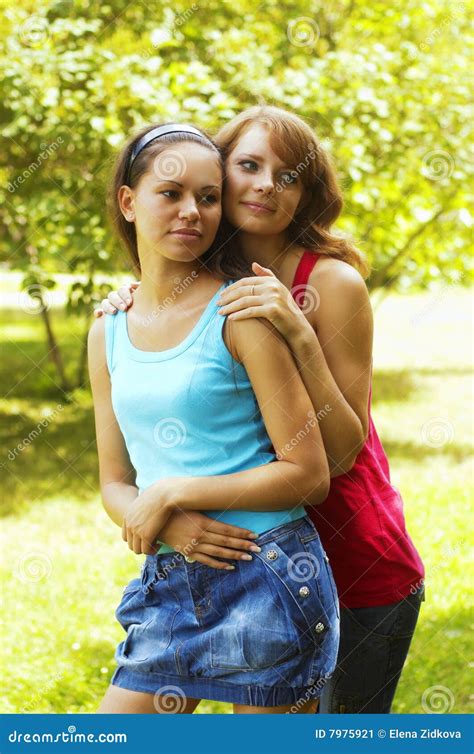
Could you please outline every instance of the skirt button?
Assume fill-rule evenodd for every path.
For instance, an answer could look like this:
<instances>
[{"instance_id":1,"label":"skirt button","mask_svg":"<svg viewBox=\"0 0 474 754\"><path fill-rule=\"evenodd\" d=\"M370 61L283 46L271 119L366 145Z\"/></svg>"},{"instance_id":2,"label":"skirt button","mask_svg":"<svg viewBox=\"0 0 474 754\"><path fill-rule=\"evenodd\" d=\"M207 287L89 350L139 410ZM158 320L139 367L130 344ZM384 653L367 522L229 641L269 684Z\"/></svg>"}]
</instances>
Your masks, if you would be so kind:
<instances>
[{"instance_id":1,"label":"skirt button","mask_svg":"<svg viewBox=\"0 0 474 754\"><path fill-rule=\"evenodd\" d=\"M310 592L309 588L306 586L302 586L299 590L299 595L304 598L308 596L309 596Z\"/></svg>"},{"instance_id":2,"label":"skirt button","mask_svg":"<svg viewBox=\"0 0 474 754\"><path fill-rule=\"evenodd\" d=\"M324 624L320 622L318 622L315 627L315 632L317 633L321 633L325 628Z\"/></svg>"},{"instance_id":3,"label":"skirt button","mask_svg":"<svg viewBox=\"0 0 474 754\"><path fill-rule=\"evenodd\" d=\"M278 557L278 552L272 549L268 551L266 555L267 559L273 561L277 559Z\"/></svg>"}]
</instances>

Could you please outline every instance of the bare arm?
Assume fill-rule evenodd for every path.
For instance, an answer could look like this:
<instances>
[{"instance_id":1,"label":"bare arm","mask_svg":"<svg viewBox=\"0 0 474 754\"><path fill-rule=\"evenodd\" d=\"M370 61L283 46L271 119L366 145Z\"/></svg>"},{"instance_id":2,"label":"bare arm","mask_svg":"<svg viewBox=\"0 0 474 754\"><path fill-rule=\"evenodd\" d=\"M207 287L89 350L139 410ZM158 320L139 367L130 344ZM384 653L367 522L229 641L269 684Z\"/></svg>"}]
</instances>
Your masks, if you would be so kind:
<instances>
[{"instance_id":1,"label":"bare arm","mask_svg":"<svg viewBox=\"0 0 474 754\"><path fill-rule=\"evenodd\" d=\"M130 461L123 437L115 416L111 401L110 379L106 360L105 345L105 320L96 320L89 331L88 346L89 372L94 404L96 433L99 462L100 483L103 505L108 515L118 526L122 527L124 516L131 503L136 499L138 492L135 482L135 471Z\"/></svg>"},{"instance_id":2,"label":"bare arm","mask_svg":"<svg viewBox=\"0 0 474 754\"><path fill-rule=\"evenodd\" d=\"M307 316L311 327L300 328L290 343L302 377L317 416L328 458L331 476L337 476L350 470L367 437L368 427L368 398L372 363L373 317L367 289L358 272L342 262L331 260L330 264L320 270L316 267L309 282L319 293L319 306Z\"/></svg>"}]
</instances>

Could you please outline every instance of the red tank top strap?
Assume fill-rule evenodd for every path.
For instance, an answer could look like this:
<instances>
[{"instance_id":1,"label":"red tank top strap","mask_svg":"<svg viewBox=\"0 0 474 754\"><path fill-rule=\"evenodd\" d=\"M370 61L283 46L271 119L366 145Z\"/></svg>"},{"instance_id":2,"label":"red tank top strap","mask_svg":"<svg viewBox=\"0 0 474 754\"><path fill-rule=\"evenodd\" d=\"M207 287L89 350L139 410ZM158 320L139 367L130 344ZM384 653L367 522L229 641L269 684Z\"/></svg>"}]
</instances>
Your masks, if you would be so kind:
<instances>
[{"instance_id":1,"label":"red tank top strap","mask_svg":"<svg viewBox=\"0 0 474 754\"><path fill-rule=\"evenodd\" d=\"M291 292L296 303L301 306L303 300L306 287L308 283L309 277L314 267L320 256L320 254L306 250L305 250L298 264L294 277Z\"/></svg>"}]
</instances>

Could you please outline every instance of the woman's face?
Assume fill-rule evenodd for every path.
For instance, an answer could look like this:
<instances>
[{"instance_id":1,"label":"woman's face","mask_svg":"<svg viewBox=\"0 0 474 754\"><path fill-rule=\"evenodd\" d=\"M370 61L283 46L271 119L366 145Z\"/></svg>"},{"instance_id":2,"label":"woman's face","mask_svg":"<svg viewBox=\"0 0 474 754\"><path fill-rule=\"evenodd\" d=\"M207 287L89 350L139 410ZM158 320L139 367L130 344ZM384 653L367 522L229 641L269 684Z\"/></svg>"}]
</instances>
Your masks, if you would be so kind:
<instances>
[{"instance_id":1,"label":"woman's face","mask_svg":"<svg viewBox=\"0 0 474 754\"><path fill-rule=\"evenodd\" d=\"M270 144L268 127L262 124L256 123L245 130L235 145L226 162L226 182L223 203L225 215L233 226L248 233L260 235L274 235L282 233L286 230L296 213L303 196L303 189L300 179L292 168L284 163L275 153Z\"/></svg>"},{"instance_id":2,"label":"woman's face","mask_svg":"<svg viewBox=\"0 0 474 754\"><path fill-rule=\"evenodd\" d=\"M192 142L184 142L172 145L151 159L148 171L142 176L134 189L123 185L118 193L121 209L126 219L135 223L139 255L142 259L146 254L159 252L163 256L174 261L189 262L199 257L208 250L214 240L221 219L222 209L221 205L222 169L218 158L207 148Z\"/></svg>"}]
</instances>

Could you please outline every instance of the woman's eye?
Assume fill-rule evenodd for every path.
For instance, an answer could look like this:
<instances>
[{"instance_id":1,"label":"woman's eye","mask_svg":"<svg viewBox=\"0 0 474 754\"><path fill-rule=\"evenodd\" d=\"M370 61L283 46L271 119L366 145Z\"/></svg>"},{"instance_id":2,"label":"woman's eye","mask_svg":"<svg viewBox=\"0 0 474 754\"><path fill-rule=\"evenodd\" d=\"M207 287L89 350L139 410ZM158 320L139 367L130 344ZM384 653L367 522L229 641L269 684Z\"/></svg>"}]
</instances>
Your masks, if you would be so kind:
<instances>
[{"instance_id":1,"label":"woman's eye","mask_svg":"<svg viewBox=\"0 0 474 754\"><path fill-rule=\"evenodd\" d=\"M180 193L174 190L165 190L167 191L160 192L160 193L168 198L174 199L178 197Z\"/></svg>"},{"instance_id":2,"label":"woman's eye","mask_svg":"<svg viewBox=\"0 0 474 754\"><path fill-rule=\"evenodd\" d=\"M297 175L296 175L292 172L286 172L281 175L282 181L285 184L292 184L296 183L297 179Z\"/></svg>"},{"instance_id":3,"label":"woman's eye","mask_svg":"<svg viewBox=\"0 0 474 754\"><path fill-rule=\"evenodd\" d=\"M208 195L201 198L200 203L211 205L215 205L218 201L218 197L214 195Z\"/></svg>"},{"instance_id":4,"label":"woman's eye","mask_svg":"<svg viewBox=\"0 0 474 754\"><path fill-rule=\"evenodd\" d=\"M243 160L239 162L240 167L241 166L245 168L243 169L250 170L254 170L258 168L258 166L256 162L252 160Z\"/></svg>"}]
</instances>

